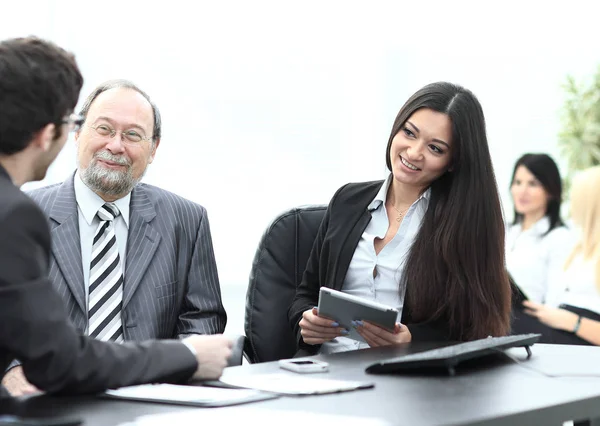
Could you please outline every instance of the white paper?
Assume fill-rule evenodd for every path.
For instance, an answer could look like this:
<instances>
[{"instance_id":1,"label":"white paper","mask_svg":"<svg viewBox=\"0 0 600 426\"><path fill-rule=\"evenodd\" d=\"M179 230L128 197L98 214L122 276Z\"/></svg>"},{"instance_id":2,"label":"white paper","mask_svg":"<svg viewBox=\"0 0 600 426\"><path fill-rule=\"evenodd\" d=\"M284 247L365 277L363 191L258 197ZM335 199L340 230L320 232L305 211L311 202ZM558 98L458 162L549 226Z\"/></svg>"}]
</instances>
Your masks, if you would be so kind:
<instances>
[{"instance_id":1,"label":"white paper","mask_svg":"<svg viewBox=\"0 0 600 426\"><path fill-rule=\"evenodd\" d=\"M312 376L304 376L293 373L269 373L271 374L235 375L230 375L224 374L219 381L235 386L280 394L297 395L318 394L329 393L356 389L364 386L366 383L353 381L345 381L319 378Z\"/></svg>"},{"instance_id":2,"label":"white paper","mask_svg":"<svg viewBox=\"0 0 600 426\"><path fill-rule=\"evenodd\" d=\"M255 395L257 392L250 389L230 389L210 387L190 386L166 384L150 384L125 387L114 390L108 390L105 394L124 398L172 402L188 402L215 403L248 397Z\"/></svg>"}]
</instances>

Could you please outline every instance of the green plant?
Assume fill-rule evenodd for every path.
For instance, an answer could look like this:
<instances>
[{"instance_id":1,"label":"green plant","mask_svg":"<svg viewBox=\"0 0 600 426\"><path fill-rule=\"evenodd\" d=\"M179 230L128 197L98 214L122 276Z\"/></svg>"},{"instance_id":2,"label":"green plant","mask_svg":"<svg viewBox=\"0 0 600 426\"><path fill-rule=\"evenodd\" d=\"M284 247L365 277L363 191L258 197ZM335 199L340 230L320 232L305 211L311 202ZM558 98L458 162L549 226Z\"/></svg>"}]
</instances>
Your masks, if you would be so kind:
<instances>
[{"instance_id":1,"label":"green plant","mask_svg":"<svg viewBox=\"0 0 600 426\"><path fill-rule=\"evenodd\" d=\"M562 130L559 134L559 147L567 165L567 171L564 181L565 194L567 194L572 177L577 171L600 164L600 66L590 83L578 83L573 76L568 76L563 88L568 96L562 109Z\"/></svg>"}]
</instances>

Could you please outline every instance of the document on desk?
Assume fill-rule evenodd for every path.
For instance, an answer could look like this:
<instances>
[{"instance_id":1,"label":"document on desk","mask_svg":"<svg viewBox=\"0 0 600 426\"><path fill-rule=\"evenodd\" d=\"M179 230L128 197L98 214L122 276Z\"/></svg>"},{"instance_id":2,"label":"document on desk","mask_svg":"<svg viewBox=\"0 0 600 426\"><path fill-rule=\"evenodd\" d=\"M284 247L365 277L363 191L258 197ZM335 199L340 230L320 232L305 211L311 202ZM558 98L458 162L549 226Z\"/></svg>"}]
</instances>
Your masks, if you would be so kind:
<instances>
[{"instance_id":1,"label":"document on desk","mask_svg":"<svg viewBox=\"0 0 600 426\"><path fill-rule=\"evenodd\" d=\"M319 378L312 376L309 377L298 375L294 373L271 373L267 374L245 375L225 375L220 378L220 381L226 384L243 388L258 390L277 394L290 395L307 395L332 393L370 388L374 387L374 383L370 382L349 381Z\"/></svg>"},{"instance_id":2,"label":"document on desk","mask_svg":"<svg viewBox=\"0 0 600 426\"><path fill-rule=\"evenodd\" d=\"M153 402L183 405L188 405L204 407L216 407L234 405L275 398L277 395L250 389L230 389L210 387L177 385L167 384L149 384L134 386L124 387L114 390L109 390L100 395L108 398L125 399L146 402Z\"/></svg>"}]
</instances>

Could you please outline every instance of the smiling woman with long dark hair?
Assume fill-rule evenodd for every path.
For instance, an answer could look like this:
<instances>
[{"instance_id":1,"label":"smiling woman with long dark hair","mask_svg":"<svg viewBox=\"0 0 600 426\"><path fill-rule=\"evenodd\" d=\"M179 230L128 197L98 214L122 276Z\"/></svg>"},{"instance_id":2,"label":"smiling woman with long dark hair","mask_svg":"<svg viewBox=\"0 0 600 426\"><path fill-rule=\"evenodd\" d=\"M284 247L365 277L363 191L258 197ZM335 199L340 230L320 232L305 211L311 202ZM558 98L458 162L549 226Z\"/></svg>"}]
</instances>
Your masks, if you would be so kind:
<instances>
[{"instance_id":1,"label":"smiling woman with long dark hair","mask_svg":"<svg viewBox=\"0 0 600 426\"><path fill-rule=\"evenodd\" d=\"M393 125L386 151L386 164L391 174L383 181L347 184L337 191L330 203L318 233L301 283L289 312L290 323L297 333L299 348L311 352L333 352L420 340L467 340L507 334L510 326L510 286L504 264L504 227L499 197L487 141L484 116L480 103L471 92L457 85L441 82L428 85L415 93L400 110ZM354 326L367 344L345 338L348 332L330 319L320 317L315 309L321 285L398 308L401 314L392 332L365 321L356 321Z\"/></svg>"}]
</instances>

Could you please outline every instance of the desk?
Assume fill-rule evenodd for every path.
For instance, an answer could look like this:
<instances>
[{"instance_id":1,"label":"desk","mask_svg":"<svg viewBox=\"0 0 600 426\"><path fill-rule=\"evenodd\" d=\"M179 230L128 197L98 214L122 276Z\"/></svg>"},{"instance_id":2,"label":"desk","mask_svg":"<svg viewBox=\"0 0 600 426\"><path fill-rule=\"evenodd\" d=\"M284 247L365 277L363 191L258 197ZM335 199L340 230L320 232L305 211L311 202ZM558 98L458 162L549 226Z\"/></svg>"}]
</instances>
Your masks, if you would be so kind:
<instances>
[{"instance_id":1,"label":"desk","mask_svg":"<svg viewBox=\"0 0 600 426\"><path fill-rule=\"evenodd\" d=\"M336 413L361 417L378 417L392 424L425 425L449 424L462 425L559 425L568 419L600 418L600 347L549 345L536 344L532 347L533 357L520 366L504 357L481 364L458 368L456 376L424 375L366 375L363 369L374 361L426 349L433 344L407 344L394 347L372 349L315 357L330 362L330 372L318 376L342 379L375 381L374 389L319 396L287 397L250 404L244 407L280 410L309 411L332 414ZM47 414L81 416L87 426L112 425L132 420L141 415L186 410L191 408L168 405L107 400L91 397L56 397L42 396L0 405L0 411L39 416ZM253 374L280 371L276 362L227 368L225 374ZM596 377L566 377L552 378L530 369L534 368L549 373L565 375L588 374ZM521 359L525 359L525 351L520 347L509 352ZM198 424L202 424L202 409L198 408ZM239 423L244 425L256 423L247 419ZM208 410L226 410L230 408L214 408Z\"/></svg>"}]
</instances>

